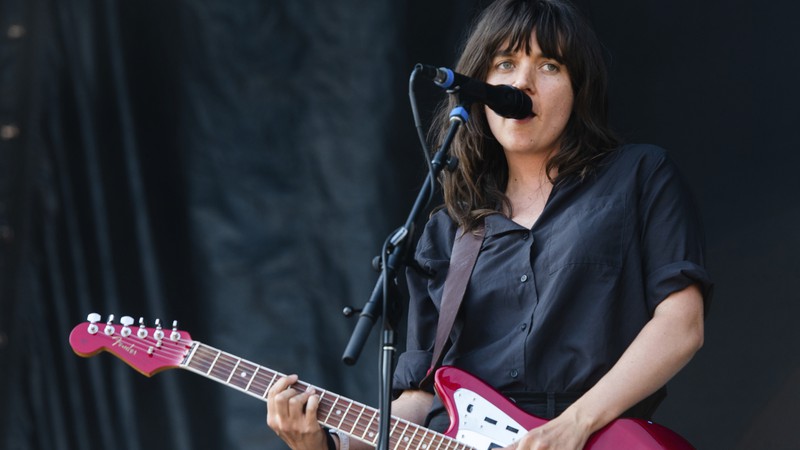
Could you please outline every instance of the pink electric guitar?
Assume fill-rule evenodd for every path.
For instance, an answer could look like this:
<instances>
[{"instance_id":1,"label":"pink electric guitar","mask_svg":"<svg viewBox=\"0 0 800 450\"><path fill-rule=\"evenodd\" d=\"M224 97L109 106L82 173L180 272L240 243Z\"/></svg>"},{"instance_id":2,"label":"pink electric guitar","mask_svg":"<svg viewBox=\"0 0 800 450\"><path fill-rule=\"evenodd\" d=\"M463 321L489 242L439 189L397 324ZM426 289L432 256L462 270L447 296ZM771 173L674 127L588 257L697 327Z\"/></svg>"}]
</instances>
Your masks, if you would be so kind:
<instances>
[{"instance_id":1,"label":"pink electric guitar","mask_svg":"<svg viewBox=\"0 0 800 450\"><path fill-rule=\"evenodd\" d=\"M175 322L172 329L163 329L157 320L155 328L146 327L141 318L137 327L131 317L122 317L119 324L113 324L113 314L104 325L99 314L89 314L88 321L75 327L69 337L70 345L79 356L89 357L105 350L117 356L142 374L149 376L166 369L183 368L222 383L265 401L269 389L282 374L192 340L187 332L177 330ZM390 445L393 450L460 450L473 449L486 450L507 446L519 439L528 430L544 424L546 420L525 413L495 390L476 378L454 367L443 367L436 372L435 386L446 407L452 424L446 433L441 434L397 418L391 420ZM687 441L666 428L651 422L633 419L618 419L593 435L584 448L592 450L675 450L694 449ZM353 438L373 445L377 445L378 410L315 387L321 398L317 420L324 426L344 432ZM309 385L301 382L295 388L304 389Z\"/></svg>"}]
</instances>

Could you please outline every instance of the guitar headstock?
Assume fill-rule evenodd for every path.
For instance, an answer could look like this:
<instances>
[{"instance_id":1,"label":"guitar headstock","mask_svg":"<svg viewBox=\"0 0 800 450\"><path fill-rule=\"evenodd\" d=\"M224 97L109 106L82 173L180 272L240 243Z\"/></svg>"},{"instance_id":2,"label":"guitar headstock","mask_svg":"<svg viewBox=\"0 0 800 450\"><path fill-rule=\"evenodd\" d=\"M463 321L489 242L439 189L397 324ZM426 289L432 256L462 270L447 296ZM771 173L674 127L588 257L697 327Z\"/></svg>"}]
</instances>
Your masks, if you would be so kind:
<instances>
[{"instance_id":1,"label":"guitar headstock","mask_svg":"<svg viewBox=\"0 0 800 450\"><path fill-rule=\"evenodd\" d=\"M113 324L114 316L110 315L105 323L101 322L101 315L93 313L87 317L88 321L77 325L70 334L69 341L74 352L83 357L90 357L102 351L110 352L141 373L149 377L160 371L178 367L185 358L193 343L190 336L187 332L177 330L177 320L171 328L163 329L158 319L155 323L156 327L146 327L141 317L138 325L134 325L134 318L124 315L118 324Z\"/></svg>"}]
</instances>

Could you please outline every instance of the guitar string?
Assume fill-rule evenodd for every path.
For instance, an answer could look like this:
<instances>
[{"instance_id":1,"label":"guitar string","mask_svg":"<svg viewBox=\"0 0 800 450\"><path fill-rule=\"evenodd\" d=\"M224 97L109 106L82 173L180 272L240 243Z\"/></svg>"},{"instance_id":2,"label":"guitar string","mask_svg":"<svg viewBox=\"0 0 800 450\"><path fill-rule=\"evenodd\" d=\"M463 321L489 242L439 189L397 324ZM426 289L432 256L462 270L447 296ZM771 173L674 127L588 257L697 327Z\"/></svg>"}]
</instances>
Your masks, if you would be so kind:
<instances>
[{"instance_id":1,"label":"guitar string","mask_svg":"<svg viewBox=\"0 0 800 450\"><path fill-rule=\"evenodd\" d=\"M206 345L196 342L199 346L197 351L190 360L185 362L189 365L196 362L195 369L208 367L206 375L251 393L256 393L252 387L262 388L262 400L277 377L286 375L262 367L256 364ZM377 435L377 427L378 411L361 403L350 400L299 380L293 387L299 387L303 390L312 386L321 397L320 406L324 406L329 410L327 423L362 440ZM399 444L410 450L416 442L418 449L439 450L450 450L450 445L455 443L454 449L469 448L449 437L429 430L401 419L393 418L389 426L392 431L390 441L397 449ZM150 357L165 360L180 359L179 364L183 362L193 342L181 335L181 340L161 339L161 346L156 345L160 341L154 338L155 328L145 328L149 334L144 338L139 338L134 332L127 337L121 336L119 325L112 325L114 331L113 335L101 334L112 340L116 335L126 344L147 353ZM250 375L248 384L241 386L233 382L234 371L243 363L251 367ZM342 401L347 402L347 410L337 424L329 420L335 405ZM363 433L358 433L359 429L357 418L365 414L372 419L363 428ZM350 411L354 406L361 408L357 416ZM272 372L271 376L264 376L260 372ZM404 427L403 432L397 433L398 427ZM429 438L426 436L429 432L435 435ZM435 449L429 444L439 444ZM410 436L405 436L410 431L414 433ZM370 443L375 443L375 439L370 439ZM116 341L111 347L118 345ZM152 347L153 353L148 354ZM441 444L447 445L442 449Z\"/></svg>"},{"instance_id":2,"label":"guitar string","mask_svg":"<svg viewBox=\"0 0 800 450\"><path fill-rule=\"evenodd\" d=\"M125 346L147 353L149 357L159 360L173 362L179 365L184 361L193 342L182 334L179 341L174 341L170 339L155 340L154 333L159 330L152 328L145 328L149 334L144 338L140 338L134 333L126 337L120 334L122 329L120 325L112 325L114 333L110 335L97 333L95 335L113 340L116 335ZM207 360L203 357L202 351L197 356L197 366L208 366L206 374L213 378L226 381L226 383L236 385L229 380L235 366L233 362L226 358L232 358L243 361L258 369L259 366L215 349L213 351L217 352L224 357L215 362ZM262 398L266 393L266 389L273 383L262 384L260 378L254 380L253 386L263 388ZM111 347L119 346L118 342L114 341ZM207 355L213 359L214 355ZM186 361L190 364L193 361ZM90 325L85 322L85 326ZM252 392L252 388L247 391Z\"/></svg>"},{"instance_id":3,"label":"guitar string","mask_svg":"<svg viewBox=\"0 0 800 450\"><path fill-rule=\"evenodd\" d=\"M367 406L313 386L320 396L321 413L328 412L325 418L319 420L343 431L350 431L352 435L365 439L375 436L378 430L365 428L363 434L355 435L356 427L350 412L353 407L360 408L362 413L371 410ZM197 352L193 358L198 358L202 360L200 365L204 366L208 365L210 374L219 379L230 379L231 371L236 365L239 358L211 348ZM251 384L264 389L264 385L260 383L259 379L255 374ZM311 386L300 381L294 387ZM336 417L345 407L347 412L340 418ZM341 402L340 409L333 409ZM213 352L219 352L220 356L215 356ZM370 423L375 423L374 416ZM208 361L214 357L213 363ZM253 392L252 387L248 391ZM375 443L373 438L370 442ZM234 384L227 381L228 384Z\"/></svg>"},{"instance_id":4,"label":"guitar string","mask_svg":"<svg viewBox=\"0 0 800 450\"><path fill-rule=\"evenodd\" d=\"M321 397L320 406L329 413L322 421L353 436L375 444L374 438L377 434L377 421L378 411L365 405L313 386ZM463 444L447 436L433 432L415 424L399 419L393 418L392 426L396 431L398 427L405 426L402 433L393 433L390 437L395 448L401 444L406 448L432 449L432 445L437 445L436 449L440 449L442 444L446 444L445 450L450 449L452 445L458 446ZM257 365L216 349L204 345L203 351L196 352L193 358L201 358L204 365L215 365L210 371L220 380L229 378L234 367L241 361L258 369ZM339 411L347 409L340 420L330 415L337 413L333 408L341 402L347 402L340 406ZM356 419L365 414L372 418L369 423L360 427ZM257 377L251 384L265 388L259 381L255 372L252 376ZM294 386L312 386L303 382L299 382ZM404 436L411 431L411 437ZM219 358L213 353L220 353ZM219 366L221 370L213 370ZM234 384L227 380L226 384ZM210 360L217 358L215 362ZM253 392L251 387L248 391Z\"/></svg>"}]
</instances>

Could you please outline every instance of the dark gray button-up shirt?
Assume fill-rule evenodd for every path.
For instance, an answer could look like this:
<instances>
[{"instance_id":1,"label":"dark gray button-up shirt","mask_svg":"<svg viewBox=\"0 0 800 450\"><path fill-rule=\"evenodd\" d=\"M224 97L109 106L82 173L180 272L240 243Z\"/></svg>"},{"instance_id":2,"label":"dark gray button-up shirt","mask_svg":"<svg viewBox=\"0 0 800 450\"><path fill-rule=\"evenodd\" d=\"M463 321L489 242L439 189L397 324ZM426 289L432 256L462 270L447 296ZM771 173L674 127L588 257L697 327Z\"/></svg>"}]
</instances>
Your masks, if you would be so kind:
<instances>
[{"instance_id":1,"label":"dark gray button-up shirt","mask_svg":"<svg viewBox=\"0 0 800 450\"><path fill-rule=\"evenodd\" d=\"M530 230L499 214L486 218L485 239L451 336L453 344L444 356L444 364L457 366L481 378L500 391L557 392L584 392L590 388L612 367L666 296L698 282L708 303L711 283L704 267L704 238L699 217L687 187L663 149L654 146L628 145L611 154L595 172L583 181L568 179L554 187L541 215ZM429 220L417 246L415 258L421 270L408 269L409 294L407 350L400 356L394 379L395 390L416 388L429 367L444 282L457 226L442 210Z\"/></svg>"}]
</instances>

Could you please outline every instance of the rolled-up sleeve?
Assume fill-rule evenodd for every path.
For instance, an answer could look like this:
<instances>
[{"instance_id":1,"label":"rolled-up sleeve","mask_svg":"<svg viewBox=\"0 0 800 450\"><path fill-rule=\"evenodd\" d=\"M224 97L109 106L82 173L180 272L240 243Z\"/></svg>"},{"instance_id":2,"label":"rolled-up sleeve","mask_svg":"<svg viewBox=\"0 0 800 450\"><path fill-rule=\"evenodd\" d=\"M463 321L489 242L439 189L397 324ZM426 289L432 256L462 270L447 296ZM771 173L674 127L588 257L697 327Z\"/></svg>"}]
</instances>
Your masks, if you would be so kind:
<instances>
[{"instance_id":1,"label":"rolled-up sleeve","mask_svg":"<svg viewBox=\"0 0 800 450\"><path fill-rule=\"evenodd\" d=\"M713 287L710 277L705 268L705 241L700 215L694 199L678 170L664 152L659 152L653 163L652 170L648 171L639 204L642 212L642 234L643 264L646 281L647 302L651 315L660 302L671 294L694 284L698 285L702 293L706 312L710 304Z\"/></svg>"}]
</instances>

